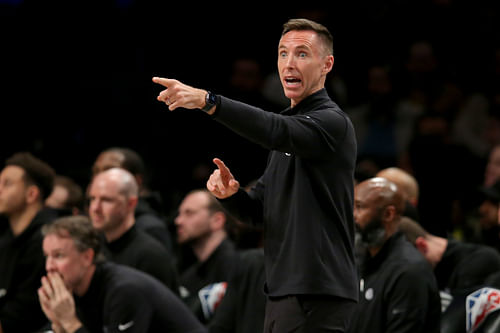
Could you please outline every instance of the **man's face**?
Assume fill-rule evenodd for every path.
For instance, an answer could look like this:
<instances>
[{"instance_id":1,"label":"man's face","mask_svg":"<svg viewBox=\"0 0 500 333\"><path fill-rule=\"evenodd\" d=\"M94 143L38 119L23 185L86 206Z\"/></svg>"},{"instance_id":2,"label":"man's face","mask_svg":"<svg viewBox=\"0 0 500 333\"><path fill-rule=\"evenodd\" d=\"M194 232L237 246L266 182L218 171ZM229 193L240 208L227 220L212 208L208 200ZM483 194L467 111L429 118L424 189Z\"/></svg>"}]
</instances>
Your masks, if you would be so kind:
<instances>
[{"instance_id":1,"label":"man's face","mask_svg":"<svg viewBox=\"0 0 500 333\"><path fill-rule=\"evenodd\" d=\"M355 188L354 201L354 219L360 231L362 242L369 246L376 246L381 245L385 237L385 230L382 223L382 212L374 196L366 182L358 184Z\"/></svg>"},{"instance_id":2,"label":"man's face","mask_svg":"<svg viewBox=\"0 0 500 333\"><path fill-rule=\"evenodd\" d=\"M480 225L483 230L487 230L497 226L498 224L498 210L499 204L495 202L489 200L485 200L479 207L479 221Z\"/></svg>"},{"instance_id":3,"label":"man's face","mask_svg":"<svg viewBox=\"0 0 500 333\"><path fill-rule=\"evenodd\" d=\"M0 213L4 214L8 216L24 210L26 206L26 195L27 187L23 178L25 173L23 169L17 166L6 166L0 174Z\"/></svg>"},{"instance_id":4,"label":"man's face","mask_svg":"<svg viewBox=\"0 0 500 333\"><path fill-rule=\"evenodd\" d=\"M76 247L73 240L69 237L62 237L56 234L50 234L45 236L43 242L43 251L46 258L46 269L48 273L59 273L64 281L66 287L71 291L78 287L87 269L92 262L89 258L87 252L79 252Z\"/></svg>"},{"instance_id":5,"label":"man's face","mask_svg":"<svg viewBox=\"0 0 500 333\"><path fill-rule=\"evenodd\" d=\"M285 96L291 99L292 106L297 104L306 97L323 88L327 73L330 71L333 65L333 56L327 55L317 34L313 31L290 31L283 35L280 41L278 49L278 69Z\"/></svg>"},{"instance_id":6,"label":"man's face","mask_svg":"<svg viewBox=\"0 0 500 333\"><path fill-rule=\"evenodd\" d=\"M500 180L500 145L494 148L490 154L488 162L486 167L484 185L488 187L493 185L497 180Z\"/></svg>"},{"instance_id":7,"label":"man's face","mask_svg":"<svg viewBox=\"0 0 500 333\"><path fill-rule=\"evenodd\" d=\"M69 195L68 189L63 186L59 185L55 185L52 192L45 202L46 206L58 209L61 209L66 207L66 203L68 199Z\"/></svg>"},{"instance_id":8,"label":"man's face","mask_svg":"<svg viewBox=\"0 0 500 333\"><path fill-rule=\"evenodd\" d=\"M212 216L207 207L208 203L208 199L205 193L201 192L197 192L187 195L179 207L179 213L175 220L175 222L177 229L177 241L181 244L190 242L202 238L206 235L211 233L211 229L210 224Z\"/></svg>"},{"instance_id":9,"label":"man's face","mask_svg":"<svg viewBox=\"0 0 500 333\"><path fill-rule=\"evenodd\" d=\"M129 199L124 194L120 192L119 185L115 179L110 177L105 173L99 173L93 180L89 190L89 214L94 228L102 232L107 232L115 229L124 222L132 207L129 203Z\"/></svg>"}]
</instances>

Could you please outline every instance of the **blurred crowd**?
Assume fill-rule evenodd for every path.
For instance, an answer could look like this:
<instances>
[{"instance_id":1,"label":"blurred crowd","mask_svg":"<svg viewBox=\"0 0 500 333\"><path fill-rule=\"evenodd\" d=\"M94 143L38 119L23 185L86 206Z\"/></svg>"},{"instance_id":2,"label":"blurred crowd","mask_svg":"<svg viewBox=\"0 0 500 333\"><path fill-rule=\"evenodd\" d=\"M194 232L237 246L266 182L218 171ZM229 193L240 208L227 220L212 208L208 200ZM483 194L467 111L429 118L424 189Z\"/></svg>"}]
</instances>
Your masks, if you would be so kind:
<instances>
[{"instance_id":1,"label":"blurred crowd","mask_svg":"<svg viewBox=\"0 0 500 333\"><path fill-rule=\"evenodd\" d=\"M405 190L405 215L423 227L423 234L460 243L485 245L500 252L500 228L498 218L500 167L500 34L498 2L449 0L407 1L358 1L329 9L313 8L274 10L228 8L230 15L214 13L215 21L209 28L206 19L211 10L186 16L178 14L161 1L122 1L94 4L40 5L34 1L0 2L0 22L7 50L1 57L4 125L0 134L1 145L0 160L9 164L15 153L28 151L50 165L56 175L53 192L43 194L43 204L33 206L32 219L45 204L54 216L86 215L103 234L104 254L112 261L133 266L143 262L135 248L126 250L123 239L142 243L157 239L158 251L145 256L156 258L140 269L156 275L192 310L197 319L213 332L256 332L262 323L251 319L263 314L263 296L257 288L263 282L261 245L262 231L232 220L202 188L213 169L212 157L222 157L242 173L237 177L250 186L265 167L267 152L221 127L203 114L167 112L158 107L150 77L157 74L169 75L207 87L221 94L277 113L288 106L270 55L260 49L269 50L277 38L272 33L289 17L308 17L326 25L334 35L335 65L326 84L327 91L352 120L358 140L358 158L355 179L358 184L376 177L386 177ZM137 203L114 219L103 213L99 197L112 194L98 192L98 180L123 186L133 182L137 188L123 198L138 197ZM127 170L126 176L109 173L99 179L96 175L117 167ZM126 226L123 234L106 225L106 218ZM195 220L200 209L208 209L191 230L187 221ZM486 279L473 284L473 288L485 285ZM0 213L11 217L6 205ZM179 68L191 68L193 72L180 72ZM115 29L103 28L110 21ZM7 222L0 225L4 236ZM101 185L105 192L113 186ZM68 37L61 37L66 26Z\"/></svg>"}]
</instances>

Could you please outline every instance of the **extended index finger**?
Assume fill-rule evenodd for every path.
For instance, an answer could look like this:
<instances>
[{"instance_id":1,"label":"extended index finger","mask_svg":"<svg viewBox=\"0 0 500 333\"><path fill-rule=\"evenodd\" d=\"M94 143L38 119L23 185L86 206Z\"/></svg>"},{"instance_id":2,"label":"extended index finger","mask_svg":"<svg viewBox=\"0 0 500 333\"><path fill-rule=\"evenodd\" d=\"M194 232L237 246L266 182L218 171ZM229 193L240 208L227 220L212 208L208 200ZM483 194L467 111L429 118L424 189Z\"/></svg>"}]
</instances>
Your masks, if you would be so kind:
<instances>
[{"instance_id":1,"label":"extended index finger","mask_svg":"<svg viewBox=\"0 0 500 333\"><path fill-rule=\"evenodd\" d=\"M223 185L227 187L229 184L229 180L233 178L233 177L229 169L224 163L223 161L217 158L214 158L213 161L217 166L220 172L220 176L223 183Z\"/></svg>"},{"instance_id":2,"label":"extended index finger","mask_svg":"<svg viewBox=\"0 0 500 333\"><path fill-rule=\"evenodd\" d=\"M167 88L168 88L168 86L172 84L175 80L166 78L157 77L153 77L153 82L161 85Z\"/></svg>"}]
</instances>

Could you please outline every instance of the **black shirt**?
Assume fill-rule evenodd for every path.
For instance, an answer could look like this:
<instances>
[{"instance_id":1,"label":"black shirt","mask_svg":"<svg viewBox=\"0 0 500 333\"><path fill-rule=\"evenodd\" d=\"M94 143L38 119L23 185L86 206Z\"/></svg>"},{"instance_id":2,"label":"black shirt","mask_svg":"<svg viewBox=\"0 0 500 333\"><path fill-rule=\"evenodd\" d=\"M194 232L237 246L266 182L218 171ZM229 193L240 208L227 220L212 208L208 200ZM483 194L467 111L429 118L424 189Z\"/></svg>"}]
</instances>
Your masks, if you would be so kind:
<instances>
[{"instance_id":1,"label":"black shirt","mask_svg":"<svg viewBox=\"0 0 500 333\"><path fill-rule=\"evenodd\" d=\"M169 252L173 251L172 237L166 223L151 206L149 202L145 198L141 196L138 201L135 211L135 223L138 229L143 230L154 238L158 240Z\"/></svg>"},{"instance_id":2,"label":"black shirt","mask_svg":"<svg viewBox=\"0 0 500 333\"><path fill-rule=\"evenodd\" d=\"M401 333L412 332L417 333L426 332L439 332L441 311L439 294L436 281L431 266L415 247L401 233L397 233L386 241L381 250L373 258L368 255L362 257L366 260L360 264L360 299L358 304L348 332L353 333L361 332L382 333L396 332Z\"/></svg>"},{"instance_id":3,"label":"black shirt","mask_svg":"<svg viewBox=\"0 0 500 333\"><path fill-rule=\"evenodd\" d=\"M159 280L171 289L174 293L178 294L179 286L178 274L176 270L174 261L171 255L158 241L135 226L133 226L119 238L111 242L103 242L103 252L108 259L114 262L132 267L147 273Z\"/></svg>"},{"instance_id":4,"label":"black shirt","mask_svg":"<svg viewBox=\"0 0 500 333\"><path fill-rule=\"evenodd\" d=\"M32 332L40 328L48 322L40 307L37 291L41 284L41 277L45 275L45 259L43 255L41 227L57 217L54 211L48 210L41 210L22 233L14 237L10 228L4 228L0 234L0 323L5 333L16 332L14 333Z\"/></svg>"},{"instance_id":5,"label":"black shirt","mask_svg":"<svg viewBox=\"0 0 500 333\"><path fill-rule=\"evenodd\" d=\"M242 221L250 223L263 223L265 235L264 245L267 293L271 296L281 296L293 294L327 294L354 300L358 300L358 291L354 252L353 187L356 156L356 145L354 129L349 118L330 98L324 88L302 100L294 108L288 108L279 114L265 111L221 96L219 105L214 115L215 119L244 137L271 150L265 171L249 194L242 190L226 200L221 200L225 207Z\"/></svg>"},{"instance_id":6,"label":"black shirt","mask_svg":"<svg viewBox=\"0 0 500 333\"><path fill-rule=\"evenodd\" d=\"M437 280L439 289L454 294L460 294L469 293L473 291L484 284L486 278L491 274L500 270L500 254L494 249L488 246L477 244L460 242L455 240L448 240L448 244L441 260L436 266L434 270Z\"/></svg>"},{"instance_id":7,"label":"black shirt","mask_svg":"<svg viewBox=\"0 0 500 333\"><path fill-rule=\"evenodd\" d=\"M235 273L232 279L228 283L227 289L223 299L218 307L213 319L210 323L209 328L209 333L248 333L263 332L266 298L263 289L265 276L264 271L264 254L261 248L242 250L238 256L238 260L235 267Z\"/></svg>"},{"instance_id":8,"label":"black shirt","mask_svg":"<svg viewBox=\"0 0 500 333\"><path fill-rule=\"evenodd\" d=\"M204 262L195 262L180 275L180 282L181 288L185 288L187 294L181 295L186 304L201 321L205 323L210 321L217 305L224 293L228 282L232 277L234 273L234 268L237 258L237 254L234 243L227 237ZM206 299L199 294L200 290L205 288L206 292L210 291L210 286L218 283L218 287L221 292L218 300L214 300Z\"/></svg>"},{"instance_id":9,"label":"black shirt","mask_svg":"<svg viewBox=\"0 0 500 333\"><path fill-rule=\"evenodd\" d=\"M206 332L205 328L199 322L180 299L161 283L147 274L132 268L108 262L106 263L98 264L90 285L84 296L80 297L75 296L77 315L84 326L76 331L80 333L87 332L110 332L140 333L173 332L185 333Z\"/></svg>"}]
</instances>

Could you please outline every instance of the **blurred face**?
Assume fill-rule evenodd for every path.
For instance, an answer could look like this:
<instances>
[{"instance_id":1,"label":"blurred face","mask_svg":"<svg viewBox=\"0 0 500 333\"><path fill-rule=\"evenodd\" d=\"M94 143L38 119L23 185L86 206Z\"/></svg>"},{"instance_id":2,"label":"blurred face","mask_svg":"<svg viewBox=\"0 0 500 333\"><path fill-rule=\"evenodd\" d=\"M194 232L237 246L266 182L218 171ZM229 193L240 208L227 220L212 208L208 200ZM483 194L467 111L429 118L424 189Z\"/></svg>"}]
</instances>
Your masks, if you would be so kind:
<instances>
[{"instance_id":1,"label":"blurred face","mask_svg":"<svg viewBox=\"0 0 500 333\"><path fill-rule=\"evenodd\" d=\"M188 194L179 207L179 213L175 220L175 222L177 229L177 241L181 244L198 240L211 233L211 227L210 227L212 215L207 207L208 203L208 199L205 193L199 192Z\"/></svg>"},{"instance_id":2,"label":"blurred face","mask_svg":"<svg viewBox=\"0 0 500 333\"><path fill-rule=\"evenodd\" d=\"M354 216L355 222L359 229L363 243L369 246L379 246L385 240L385 230L382 223L382 212L366 182L362 182L355 187L354 204Z\"/></svg>"},{"instance_id":3,"label":"blurred face","mask_svg":"<svg viewBox=\"0 0 500 333\"><path fill-rule=\"evenodd\" d=\"M58 209L65 208L67 199L68 200L69 195L68 190L64 187L59 185L55 185L53 190L51 194L46 200L45 202L46 206Z\"/></svg>"},{"instance_id":4,"label":"blurred face","mask_svg":"<svg viewBox=\"0 0 500 333\"><path fill-rule=\"evenodd\" d=\"M93 177L100 172L116 167L121 167L124 159L124 156L117 152L102 152L97 158L92 168Z\"/></svg>"},{"instance_id":5,"label":"blurred face","mask_svg":"<svg viewBox=\"0 0 500 333\"><path fill-rule=\"evenodd\" d=\"M497 180L500 180L500 146L496 146L492 151L490 154L487 166L486 167L484 185L488 187L493 185Z\"/></svg>"},{"instance_id":6,"label":"blurred face","mask_svg":"<svg viewBox=\"0 0 500 333\"><path fill-rule=\"evenodd\" d=\"M92 264L93 252L90 248L84 252L79 252L75 245L73 240L69 237L62 237L56 234L50 234L45 236L43 242L43 249L46 260L46 269L48 273L59 273L64 281L66 287L71 291L75 290L80 285L87 270Z\"/></svg>"},{"instance_id":7,"label":"blurred face","mask_svg":"<svg viewBox=\"0 0 500 333\"><path fill-rule=\"evenodd\" d=\"M499 205L498 204L488 200L485 200L479 207L479 217L480 215L479 222L482 229L490 229L498 225L498 209Z\"/></svg>"},{"instance_id":8,"label":"blurred face","mask_svg":"<svg viewBox=\"0 0 500 333\"><path fill-rule=\"evenodd\" d=\"M26 195L27 187L23 179L24 173L23 169L17 166L8 166L4 168L0 174L0 212L8 216L24 210L27 204L26 199Z\"/></svg>"},{"instance_id":9,"label":"blurred face","mask_svg":"<svg viewBox=\"0 0 500 333\"><path fill-rule=\"evenodd\" d=\"M278 69L285 96L291 99L291 103L292 107L308 96L323 88L325 82L326 76L333 66L333 56L326 53L318 35L313 31L289 31L280 40L278 51Z\"/></svg>"},{"instance_id":10,"label":"blurred face","mask_svg":"<svg viewBox=\"0 0 500 333\"><path fill-rule=\"evenodd\" d=\"M98 174L93 180L89 190L89 214L94 228L102 232L109 232L117 229L125 220L128 214L133 214L133 209L136 207L132 207L129 200L124 194L120 192L119 186L115 179L109 177L105 174Z\"/></svg>"}]
</instances>

